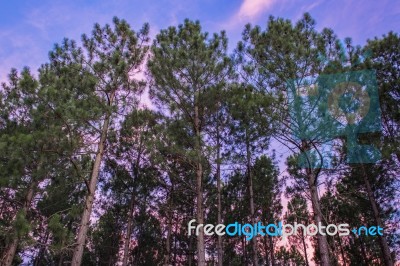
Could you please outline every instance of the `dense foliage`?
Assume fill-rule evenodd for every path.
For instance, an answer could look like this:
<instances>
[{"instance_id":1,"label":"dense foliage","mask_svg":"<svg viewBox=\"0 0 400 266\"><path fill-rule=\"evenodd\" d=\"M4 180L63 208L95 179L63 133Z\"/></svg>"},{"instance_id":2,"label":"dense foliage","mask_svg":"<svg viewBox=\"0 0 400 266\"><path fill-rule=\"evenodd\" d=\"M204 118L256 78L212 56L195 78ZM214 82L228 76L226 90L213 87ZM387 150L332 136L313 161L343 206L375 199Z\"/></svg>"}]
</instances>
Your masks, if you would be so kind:
<instances>
[{"instance_id":1,"label":"dense foliage","mask_svg":"<svg viewBox=\"0 0 400 266\"><path fill-rule=\"evenodd\" d=\"M265 28L247 25L235 50L230 54L226 32L210 34L203 31L199 21L185 20L182 25L161 30L150 44L148 24L135 33L125 20L114 18L112 25L95 25L91 36L83 35L81 43L66 39L49 53L49 60L35 73L25 67L22 71L12 70L0 90L0 249L2 265L325 265L392 265L400 259L400 196L400 111L400 36L394 32L368 41L364 47L354 46L349 37L342 43L331 29L316 30L314 21L308 13L296 22L270 16ZM374 163L349 163L351 140L338 135L328 141L321 137L328 129L314 110L323 110L327 103L311 97L310 101L292 99L288 90L289 82L302 82L369 70L376 76L380 110L380 131L362 131L356 142L376 146L382 156ZM188 233L188 222L193 219L202 224L256 223L349 224L350 228L375 225L384 228L384 236L349 235L343 236L297 234L287 237L258 236L246 241L246 236L206 236L201 229L198 236ZM327 168L322 154L328 145L332 157ZM313 137L293 134L297 130L313 131ZM359 75L359 82L365 82L365 76Z\"/></svg>"}]
</instances>

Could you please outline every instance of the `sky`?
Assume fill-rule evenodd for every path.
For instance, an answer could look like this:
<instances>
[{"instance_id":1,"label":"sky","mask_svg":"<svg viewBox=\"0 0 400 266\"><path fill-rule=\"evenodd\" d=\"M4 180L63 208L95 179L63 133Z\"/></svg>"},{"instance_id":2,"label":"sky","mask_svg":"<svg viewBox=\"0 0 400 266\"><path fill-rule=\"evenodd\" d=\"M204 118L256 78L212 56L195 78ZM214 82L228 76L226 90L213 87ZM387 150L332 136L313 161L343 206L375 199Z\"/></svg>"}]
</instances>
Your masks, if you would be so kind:
<instances>
[{"instance_id":1,"label":"sky","mask_svg":"<svg viewBox=\"0 0 400 266\"><path fill-rule=\"evenodd\" d=\"M79 41L82 33L90 33L95 22L102 24L111 23L113 15L128 21L134 29L138 29L146 22L150 23L151 35L155 36L159 30L172 25L178 25L186 18L200 21L205 31L212 33L226 30L229 40L230 49L234 48L241 37L245 23L257 24L264 28L270 15L286 18L296 21L301 17L304 12L309 12L317 23L317 29L331 27L340 38L351 37L356 44L364 44L367 40L384 34L392 30L399 33L400 25L400 3L395 0L370 1L342 0L318 1L280 0L161 0L138 1L134 0L115 0L111 1L89 0L84 1L76 0L63 1L57 0L18 0L12 1L0 0L0 81L4 81L11 68L20 69L25 66L29 66L34 71L43 63L47 62L48 52L53 48L54 44L62 41L65 37Z\"/></svg>"},{"instance_id":2,"label":"sky","mask_svg":"<svg viewBox=\"0 0 400 266\"><path fill-rule=\"evenodd\" d=\"M147 21L150 25L152 38L156 35L158 31L172 25L178 25L186 18L200 21L205 31L212 33L226 30L231 51L240 39L245 24L250 23L264 28L270 15L290 19L294 21L300 19L303 13L309 12L316 21L318 30L328 27L333 29L339 38L351 37L355 44L364 45L368 39L381 36L390 31L400 32L400 2L396 0L280 0L149 0L145 1L125 0L0 0L0 81L5 81L11 68L21 69L27 65L35 72L40 65L47 62L48 54L55 44L61 42L65 37L79 41L82 33L90 33L95 22L103 25L111 22L114 16L127 20L134 29L138 30Z\"/></svg>"},{"instance_id":3,"label":"sky","mask_svg":"<svg viewBox=\"0 0 400 266\"><path fill-rule=\"evenodd\" d=\"M44 63L48 62L48 52L53 48L55 43L59 43L65 38L73 39L79 41L83 33L90 34L95 23L103 24L111 23L114 16L127 20L134 29L139 30L144 23L149 22L151 30L149 34L153 37L162 29L182 23L185 18L200 20L204 30L212 33L226 30L229 41L229 47L232 52L240 38L245 24L250 23L265 28L269 16L281 17L296 21L307 11L316 21L316 26L319 31L325 27L332 28L339 38L351 37L355 44L364 45L368 39L381 36L391 31L400 32L400 3L396 0L326 0L213 0L150 0L146 1L126 0L18 0L11 1L0 0L0 82L5 82L11 68L21 69L25 66L30 67L34 73Z\"/></svg>"}]
</instances>

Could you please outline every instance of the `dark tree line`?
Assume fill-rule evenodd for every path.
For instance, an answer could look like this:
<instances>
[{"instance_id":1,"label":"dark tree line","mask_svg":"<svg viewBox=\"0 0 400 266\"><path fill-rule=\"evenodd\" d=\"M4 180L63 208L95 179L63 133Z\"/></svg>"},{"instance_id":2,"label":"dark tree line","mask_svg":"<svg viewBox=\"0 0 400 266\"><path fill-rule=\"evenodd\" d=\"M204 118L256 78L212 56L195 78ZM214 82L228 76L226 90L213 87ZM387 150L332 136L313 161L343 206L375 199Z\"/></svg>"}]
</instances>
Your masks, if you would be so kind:
<instances>
[{"instance_id":1,"label":"dark tree line","mask_svg":"<svg viewBox=\"0 0 400 266\"><path fill-rule=\"evenodd\" d=\"M80 43L66 39L49 53L49 60L34 74L27 67L20 71L12 69L0 92L0 243L1 265L312 265L393 265L400 257L399 219L400 112L400 37L394 32L368 41L364 47L352 45L350 37L341 42L331 29L316 30L314 21L308 13L296 22L270 16L265 27L246 25L242 39L231 54L228 49L228 40L224 31L212 34L203 31L199 22L186 20L181 25L161 30L151 43L148 24L138 31L133 31L125 20L114 18L112 25L95 25L91 35L83 35ZM292 100L287 86L293 80L299 87L306 81L369 70L376 76L381 120L379 132L368 131L358 136L357 142L376 146L382 156L374 163L349 163L352 141L340 135L328 141L322 137L330 129L315 113L315 108L325 108L326 102L311 97L310 101ZM207 236L201 229L198 236L188 233L188 222L193 219L199 224L258 223L349 224L350 228L375 225L384 228L384 236L349 235L341 236L296 234L288 237L257 236L248 241L245 236ZM322 153L327 144L331 152L330 167L321 167L326 161ZM312 132L311 136L297 136L292 131ZM152 108L146 107L143 95L148 95ZM346 117L349 123L357 118ZM365 77L360 75L360 82L365 82Z\"/></svg>"}]
</instances>

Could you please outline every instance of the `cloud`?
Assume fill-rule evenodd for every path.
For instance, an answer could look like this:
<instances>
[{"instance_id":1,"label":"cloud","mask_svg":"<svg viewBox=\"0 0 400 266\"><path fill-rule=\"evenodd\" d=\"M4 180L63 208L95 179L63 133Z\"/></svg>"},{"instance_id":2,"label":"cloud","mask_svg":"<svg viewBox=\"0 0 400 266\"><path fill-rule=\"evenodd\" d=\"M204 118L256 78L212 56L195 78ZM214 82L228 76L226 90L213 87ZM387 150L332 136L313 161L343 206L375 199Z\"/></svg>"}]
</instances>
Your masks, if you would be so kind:
<instances>
[{"instance_id":1,"label":"cloud","mask_svg":"<svg viewBox=\"0 0 400 266\"><path fill-rule=\"evenodd\" d=\"M238 11L233 14L228 20L221 24L221 27L226 28L224 29L230 30L234 29L240 24L250 22L254 22L266 11L271 9L278 1L274 0L244 0L241 5Z\"/></svg>"},{"instance_id":2,"label":"cloud","mask_svg":"<svg viewBox=\"0 0 400 266\"><path fill-rule=\"evenodd\" d=\"M309 12L320 5L322 2L321 0L320 1L316 1L312 3L309 5L305 6L301 9L302 13Z\"/></svg>"},{"instance_id":3,"label":"cloud","mask_svg":"<svg viewBox=\"0 0 400 266\"><path fill-rule=\"evenodd\" d=\"M265 11L271 8L275 2L275 0L244 0L236 16L240 19L255 19Z\"/></svg>"},{"instance_id":4,"label":"cloud","mask_svg":"<svg viewBox=\"0 0 400 266\"><path fill-rule=\"evenodd\" d=\"M320 0L319 1L315 1L308 5L305 5L301 7L297 13L297 14L294 18L296 21L301 19L304 13L309 12L310 12L314 9L321 5L321 3L324 1Z\"/></svg>"},{"instance_id":5,"label":"cloud","mask_svg":"<svg viewBox=\"0 0 400 266\"><path fill-rule=\"evenodd\" d=\"M0 70L0 83L7 81L7 77L10 72L11 68L16 68L19 72L25 65L31 68L32 72L36 72L36 70L47 54L42 52L41 46L36 43L33 35L28 32L23 32L26 34L19 34L19 27L11 27L7 29L0 28L0 63L1 61Z\"/></svg>"}]
</instances>

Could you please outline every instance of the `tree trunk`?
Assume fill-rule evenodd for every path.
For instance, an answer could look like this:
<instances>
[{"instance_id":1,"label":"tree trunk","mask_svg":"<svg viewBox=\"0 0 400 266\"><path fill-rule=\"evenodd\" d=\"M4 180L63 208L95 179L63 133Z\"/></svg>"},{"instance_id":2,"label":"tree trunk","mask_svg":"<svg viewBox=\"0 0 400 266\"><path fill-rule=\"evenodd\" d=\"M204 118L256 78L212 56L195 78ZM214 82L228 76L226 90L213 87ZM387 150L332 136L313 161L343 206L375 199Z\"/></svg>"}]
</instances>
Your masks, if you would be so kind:
<instances>
[{"instance_id":1,"label":"tree trunk","mask_svg":"<svg viewBox=\"0 0 400 266\"><path fill-rule=\"evenodd\" d=\"M189 238L188 253L189 251L188 258L188 266L192 266L193 256L192 247L193 239L191 235ZM176 264L176 258L177 254L176 249L176 237L175 239L175 253L174 257L175 256L174 261Z\"/></svg>"},{"instance_id":2,"label":"tree trunk","mask_svg":"<svg viewBox=\"0 0 400 266\"><path fill-rule=\"evenodd\" d=\"M63 265L64 253L62 253L60 257L60 259L58 265L58 266L62 266Z\"/></svg>"},{"instance_id":3,"label":"tree trunk","mask_svg":"<svg viewBox=\"0 0 400 266\"><path fill-rule=\"evenodd\" d=\"M17 249L19 239L16 235L8 247L4 256L3 257L3 261L2 265L7 266L11 266Z\"/></svg>"},{"instance_id":4,"label":"tree trunk","mask_svg":"<svg viewBox=\"0 0 400 266\"><path fill-rule=\"evenodd\" d=\"M308 168L306 168L306 175L308 183L311 199L314 218L314 221L318 227L322 222L323 215L321 211L320 202L318 194L317 183L319 172L314 173L311 165L308 165ZM329 251L329 247L327 239L326 234L324 235L317 233L317 238L318 248L320 256L320 266L329 266L330 264ZM305 152L310 148L310 144L303 140L302 141L300 151Z\"/></svg>"},{"instance_id":5,"label":"tree trunk","mask_svg":"<svg viewBox=\"0 0 400 266\"><path fill-rule=\"evenodd\" d=\"M124 246L124 251L122 263L122 266L124 266L128 265L129 252L129 248L132 231L133 224L134 206L135 208L134 202L135 204L135 197L134 193L132 193L130 202L128 218L127 225L127 232L125 237Z\"/></svg>"},{"instance_id":6,"label":"tree trunk","mask_svg":"<svg viewBox=\"0 0 400 266\"><path fill-rule=\"evenodd\" d=\"M168 195L168 211L167 209L168 217L167 229L166 246L166 253L164 259L164 266L169 266L170 264L171 243L172 227L172 222L171 199L173 191L173 186L171 189L170 195Z\"/></svg>"},{"instance_id":7,"label":"tree trunk","mask_svg":"<svg viewBox=\"0 0 400 266\"><path fill-rule=\"evenodd\" d=\"M255 212L254 201L253 184L251 166L250 142L249 140L248 131L246 127L246 152L247 168L248 188L249 192L250 210L250 216L251 224L255 225ZM252 258L253 264L254 266L258 266L257 245L257 239L255 236L251 239L252 253Z\"/></svg>"},{"instance_id":8,"label":"tree trunk","mask_svg":"<svg viewBox=\"0 0 400 266\"><path fill-rule=\"evenodd\" d=\"M357 238L360 243L360 245L362 257L364 261L365 265L369 266L367 265L369 265L369 261L368 257L366 253L365 247L361 237L359 237Z\"/></svg>"},{"instance_id":9,"label":"tree trunk","mask_svg":"<svg viewBox=\"0 0 400 266\"><path fill-rule=\"evenodd\" d=\"M106 141L109 125L111 118L111 114L107 114L101 131L100 142L98 143L98 147L91 175L88 194L87 194L84 211L82 217L77 239L77 243L75 247L71 264L73 266L80 266L81 264L85 242L86 242L87 233L89 226L92 209L95 195L100 168L104 152ZM110 101L109 105L111 106L114 98L114 94L111 94Z\"/></svg>"},{"instance_id":10,"label":"tree trunk","mask_svg":"<svg viewBox=\"0 0 400 266\"><path fill-rule=\"evenodd\" d=\"M301 236L303 247L304 253L306 266L309 266L308 258L307 249L306 245L304 232L302 230L302 238Z\"/></svg>"},{"instance_id":11,"label":"tree trunk","mask_svg":"<svg viewBox=\"0 0 400 266\"><path fill-rule=\"evenodd\" d=\"M375 223L382 228L384 228L383 222L382 221L380 217L380 213L373 192L365 170L364 165L361 165L361 166L363 173L362 173L368 196L373 212ZM391 255L389 247L385 237L378 234L378 238L384 260L385 266L393 266L394 264Z\"/></svg>"},{"instance_id":12,"label":"tree trunk","mask_svg":"<svg viewBox=\"0 0 400 266\"><path fill-rule=\"evenodd\" d=\"M165 266L169 266L170 264L170 256L171 250L170 245L171 247L170 241L171 243L172 226L172 222L171 213L170 216L168 219L168 224L166 242L166 254L164 260L164 264Z\"/></svg>"},{"instance_id":13,"label":"tree trunk","mask_svg":"<svg viewBox=\"0 0 400 266\"><path fill-rule=\"evenodd\" d=\"M271 261L271 265L274 266L275 266L275 261L274 252L274 248L273 241L271 236L267 237L269 238L270 245Z\"/></svg>"},{"instance_id":14,"label":"tree trunk","mask_svg":"<svg viewBox=\"0 0 400 266\"><path fill-rule=\"evenodd\" d=\"M317 187L314 181L315 177L314 179L312 172L311 174L311 169L307 169L308 180L311 197L312 205L314 216L314 220L317 226L321 223L322 225L322 213L320 208L320 204L318 194ZM317 235L317 239L320 256L320 260L321 266L329 266L330 264L329 253L329 249L327 240L326 235L322 235L318 233Z\"/></svg>"},{"instance_id":15,"label":"tree trunk","mask_svg":"<svg viewBox=\"0 0 400 266\"><path fill-rule=\"evenodd\" d=\"M6 210L7 212L7 206L10 194L9 196L9 188L6 188L5 191L5 195L3 199L2 200L2 205L0 213L0 217L3 217L3 214Z\"/></svg>"},{"instance_id":16,"label":"tree trunk","mask_svg":"<svg viewBox=\"0 0 400 266\"><path fill-rule=\"evenodd\" d=\"M245 237L243 237L242 240L242 248L243 252L242 259L242 265L246 265L247 259L246 243Z\"/></svg>"},{"instance_id":17,"label":"tree trunk","mask_svg":"<svg viewBox=\"0 0 400 266\"><path fill-rule=\"evenodd\" d=\"M11 266L18 246L19 238L18 234L17 234L13 237L12 241L8 247L7 247L3 257L3 261L2 261L1 265L6 266ZM28 189L27 193L25 197L24 203L22 208L22 212L23 212L25 216L27 212L30 208L30 205L34 194L34 190L37 186L37 182L35 181L31 181L31 183Z\"/></svg>"},{"instance_id":18,"label":"tree trunk","mask_svg":"<svg viewBox=\"0 0 400 266\"><path fill-rule=\"evenodd\" d=\"M173 262L174 264L172 265L177 264L177 238L175 235L173 239L174 244L173 253ZM192 236L190 236L189 239L189 258L191 258L191 253L190 255L191 249ZM173 229L174 235L176 232L176 228ZM176 220L179 220L179 219L174 220L174 224L176 223L177 225L177 223Z\"/></svg>"},{"instance_id":19,"label":"tree trunk","mask_svg":"<svg viewBox=\"0 0 400 266\"><path fill-rule=\"evenodd\" d=\"M199 109L197 101L198 101L198 96L196 95L194 110L195 115L194 116L194 127L196 135L195 146L195 150L197 154L196 163L196 181L197 211L196 216L198 224L204 224L203 201L203 185L202 187L203 170L201 154L201 137L200 126ZM200 229L197 238L197 244L198 266L205 266L205 256L204 233L204 229Z\"/></svg>"},{"instance_id":20,"label":"tree trunk","mask_svg":"<svg viewBox=\"0 0 400 266\"><path fill-rule=\"evenodd\" d=\"M47 231L45 234L44 239L42 239L42 243L43 243L39 250L37 257L34 260L34 266L39 266L45 253L49 236L49 232Z\"/></svg>"},{"instance_id":21,"label":"tree trunk","mask_svg":"<svg viewBox=\"0 0 400 266\"><path fill-rule=\"evenodd\" d=\"M342 265L345 266L346 266L346 260L343 248L343 246L340 236L336 237L338 238L338 240L340 251L342 258Z\"/></svg>"},{"instance_id":22,"label":"tree trunk","mask_svg":"<svg viewBox=\"0 0 400 266\"><path fill-rule=\"evenodd\" d=\"M269 250L267 241L267 237L263 237L264 250L265 254L265 265L268 266L270 265L269 258L268 253L269 255Z\"/></svg>"},{"instance_id":23,"label":"tree trunk","mask_svg":"<svg viewBox=\"0 0 400 266\"><path fill-rule=\"evenodd\" d=\"M218 224L222 224L222 216L221 195L221 173L220 169L221 165L220 150L220 142L219 121L219 116L217 119L217 126L216 130L217 134L216 139L217 137L217 163L216 167L217 191L218 204L217 207L217 222ZM218 266L222 266L223 260L222 236L218 235L217 245L218 261Z\"/></svg>"},{"instance_id":24,"label":"tree trunk","mask_svg":"<svg viewBox=\"0 0 400 266\"><path fill-rule=\"evenodd\" d=\"M197 165L196 173L197 179L197 213L197 220L198 224L204 224L203 208L202 203L203 205L202 184L202 176L203 174L202 163L198 162ZM199 234L197 237L197 242L198 262L198 266L205 266L205 255L204 236L204 232L202 228L200 231L199 229Z\"/></svg>"}]
</instances>

